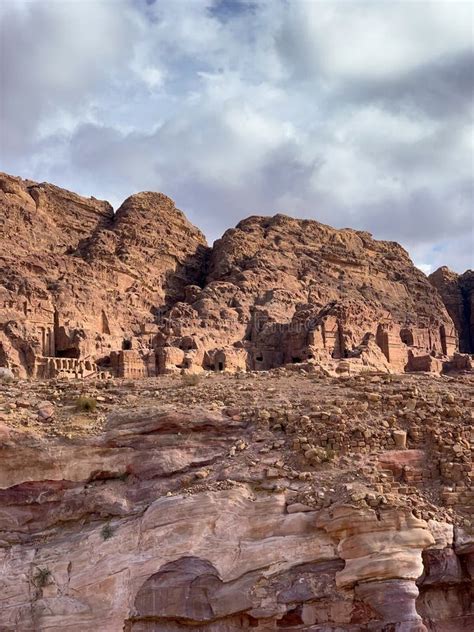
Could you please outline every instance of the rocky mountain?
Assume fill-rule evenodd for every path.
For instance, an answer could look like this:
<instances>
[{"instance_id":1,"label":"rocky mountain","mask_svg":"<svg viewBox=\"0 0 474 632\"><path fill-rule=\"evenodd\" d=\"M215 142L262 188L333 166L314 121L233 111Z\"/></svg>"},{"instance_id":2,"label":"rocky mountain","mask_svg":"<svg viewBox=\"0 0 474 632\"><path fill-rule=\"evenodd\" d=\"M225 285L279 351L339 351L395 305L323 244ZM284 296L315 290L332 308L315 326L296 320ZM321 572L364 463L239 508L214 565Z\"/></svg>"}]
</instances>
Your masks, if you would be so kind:
<instances>
[{"instance_id":1,"label":"rocky mountain","mask_svg":"<svg viewBox=\"0 0 474 632\"><path fill-rule=\"evenodd\" d=\"M474 353L474 271L470 270L461 275L451 271L446 267L441 267L429 276L429 280L439 293L453 322L459 334L459 348L462 353Z\"/></svg>"},{"instance_id":2,"label":"rocky mountain","mask_svg":"<svg viewBox=\"0 0 474 632\"><path fill-rule=\"evenodd\" d=\"M414 266L405 250L396 243L374 240L369 233L348 229L338 230L311 220L298 220L282 215L271 217L252 217L240 222L236 228L228 231L213 247L207 281L215 293L222 287L239 311L238 316L246 323L252 323L246 335L250 342L250 363L253 368L270 368L284 363L327 358L349 358L360 354L360 346L373 338L382 352L381 357L394 367L403 368L407 363L410 349L447 354L455 348L455 333L438 295L432 292L425 276Z\"/></svg>"},{"instance_id":3,"label":"rocky mountain","mask_svg":"<svg viewBox=\"0 0 474 632\"><path fill-rule=\"evenodd\" d=\"M0 186L0 632L216 632L463 632L474 628L473 376L470 356L457 353L458 335L466 349L472 304L471 277L438 270L429 281L397 243L374 240L368 233L282 216L246 218L209 248L202 233L163 194L147 192L130 196L115 213L108 203L3 174Z\"/></svg>"},{"instance_id":4,"label":"rocky mountain","mask_svg":"<svg viewBox=\"0 0 474 632\"><path fill-rule=\"evenodd\" d=\"M110 367L111 352L132 345L132 339L146 333L146 325L154 323L157 313L184 296L184 289L189 283L201 281L207 254L205 238L164 195L151 193L130 196L115 214L108 203L82 197L46 184L37 184L4 175L0 180L0 221L3 226L0 245L2 276L0 283L0 364L12 366L19 374L39 377L64 373L95 374L97 360ZM66 358L71 362L55 362Z\"/></svg>"},{"instance_id":5,"label":"rocky mountain","mask_svg":"<svg viewBox=\"0 0 474 632\"><path fill-rule=\"evenodd\" d=\"M18 375L36 377L112 375L126 377L142 377L176 371L271 369L288 363L314 362L335 370L341 362L390 370L439 370L457 348L457 332L439 296L399 244L374 240L368 233L346 229L340 231L311 220L298 220L282 215L248 218L226 232L210 249L200 231L191 225L170 199L160 193L140 193L129 197L115 213L107 202L88 199L47 184L39 184L3 174L0 180L0 204L2 277L0 281L0 365L9 367Z\"/></svg>"}]
</instances>

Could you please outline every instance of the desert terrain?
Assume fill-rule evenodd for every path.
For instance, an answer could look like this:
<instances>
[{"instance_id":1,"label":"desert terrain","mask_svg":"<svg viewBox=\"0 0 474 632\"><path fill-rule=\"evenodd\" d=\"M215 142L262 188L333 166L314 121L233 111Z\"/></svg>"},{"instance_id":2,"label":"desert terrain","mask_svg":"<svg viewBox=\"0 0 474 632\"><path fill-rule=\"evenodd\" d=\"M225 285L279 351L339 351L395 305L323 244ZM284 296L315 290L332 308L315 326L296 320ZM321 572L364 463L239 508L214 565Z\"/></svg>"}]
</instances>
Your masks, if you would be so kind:
<instances>
[{"instance_id":1,"label":"desert terrain","mask_svg":"<svg viewBox=\"0 0 474 632\"><path fill-rule=\"evenodd\" d=\"M473 374L473 271L458 275L443 267L427 278L398 244L374 240L370 234L280 215L248 217L211 246L164 194L142 193L130 197L115 213L110 205L48 185L5 175L0 180L2 240L0 290L0 631L152 632L230 632L236 630L335 632L458 632L474 628Z\"/></svg>"}]
</instances>

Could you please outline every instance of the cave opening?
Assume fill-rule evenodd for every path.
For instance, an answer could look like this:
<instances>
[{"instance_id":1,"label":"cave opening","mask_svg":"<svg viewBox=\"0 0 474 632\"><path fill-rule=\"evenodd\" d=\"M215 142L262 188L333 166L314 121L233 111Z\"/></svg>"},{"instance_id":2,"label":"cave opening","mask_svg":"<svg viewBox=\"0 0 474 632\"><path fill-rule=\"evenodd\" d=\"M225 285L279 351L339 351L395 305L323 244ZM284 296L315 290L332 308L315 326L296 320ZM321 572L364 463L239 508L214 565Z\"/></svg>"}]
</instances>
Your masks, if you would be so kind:
<instances>
[{"instance_id":1,"label":"cave opening","mask_svg":"<svg viewBox=\"0 0 474 632\"><path fill-rule=\"evenodd\" d=\"M408 346L414 346L414 338L413 333L410 329L406 328L404 328L400 330L400 338L402 342Z\"/></svg>"},{"instance_id":2,"label":"cave opening","mask_svg":"<svg viewBox=\"0 0 474 632\"><path fill-rule=\"evenodd\" d=\"M7 357L6 353L2 344L1 342L0 344L0 367L6 367L8 366Z\"/></svg>"}]
</instances>

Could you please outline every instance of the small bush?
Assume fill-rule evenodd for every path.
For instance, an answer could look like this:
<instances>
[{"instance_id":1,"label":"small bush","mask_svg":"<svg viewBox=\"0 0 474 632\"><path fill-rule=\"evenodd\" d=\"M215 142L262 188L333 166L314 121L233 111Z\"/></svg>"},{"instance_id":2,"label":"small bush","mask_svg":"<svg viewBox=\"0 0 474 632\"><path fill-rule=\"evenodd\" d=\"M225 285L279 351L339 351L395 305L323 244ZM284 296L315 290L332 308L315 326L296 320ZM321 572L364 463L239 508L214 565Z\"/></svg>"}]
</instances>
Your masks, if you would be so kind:
<instances>
[{"instance_id":1,"label":"small bush","mask_svg":"<svg viewBox=\"0 0 474 632\"><path fill-rule=\"evenodd\" d=\"M90 397L81 396L77 399L76 404L76 410L83 412L92 412L96 410L97 404L96 400Z\"/></svg>"},{"instance_id":2,"label":"small bush","mask_svg":"<svg viewBox=\"0 0 474 632\"><path fill-rule=\"evenodd\" d=\"M15 377L12 371L9 369L5 367L0 367L0 383L9 384L14 382L15 381Z\"/></svg>"},{"instance_id":3,"label":"small bush","mask_svg":"<svg viewBox=\"0 0 474 632\"><path fill-rule=\"evenodd\" d=\"M201 381L201 377L197 374L185 374L183 375L182 376L182 385L185 386L195 386L199 385Z\"/></svg>"},{"instance_id":4,"label":"small bush","mask_svg":"<svg viewBox=\"0 0 474 632\"><path fill-rule=\"evenodd\" d=\"M51 577L51 571L47 568L38 568L37 572L34 577L35 584L39 587L43 587L47 585L48 584Z\"/></svg>"},{"instance_id":5,"label":"small bush","mask_svg":"<svg viewBox=\"0 0 474 632\"><path fill-rule=\"evenodd\" d=\"M335 451L333 449L329 448L328 447L325 451L325 459L323 460L330 461L331 461L335 459L336 455Z\"/></svg>"},{"instance_id":6,"label":"small bush","mask_svg":"<svg viewBox=\"0 0 474 632\"><path fill-rule=\"evenodd\" d=\"M101 534L104 540L108 540L109 539L113 536L114 532L114 531L110 524L106 524L101 530Z\"/></svg>"}]
</instances>

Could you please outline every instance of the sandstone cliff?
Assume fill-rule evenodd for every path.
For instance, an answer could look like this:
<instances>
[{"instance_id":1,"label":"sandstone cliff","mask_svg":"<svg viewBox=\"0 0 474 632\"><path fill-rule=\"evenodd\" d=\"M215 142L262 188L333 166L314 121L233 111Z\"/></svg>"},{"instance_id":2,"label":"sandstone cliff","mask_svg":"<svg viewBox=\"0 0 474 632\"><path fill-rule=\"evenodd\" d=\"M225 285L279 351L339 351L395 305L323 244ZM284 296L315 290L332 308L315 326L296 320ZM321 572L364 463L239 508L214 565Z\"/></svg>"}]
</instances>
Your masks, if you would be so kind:
<instances>
[{"instance_id":1,"label":"sandstone cliff","mask_svg":"<svg viewBox=\"0 0 474 632\"><path fill-rule=\"evenodd\" d=\"M181 631L220 632L254 629L264 632L468 632L474 624L474 538L472 534L472 452L470 442L472 381L434 376L376 376L365 374L349 379L324 377L291 368L240 377L212 374L196 386L185 386L176 375L154 380L89 381L86 393L97 401L97 409L85 415L74 406L81 382L53 381L21 382L0 386L0 629L4 632L123 632ZM36 419L35 410L46 410L45 397L50 398L48 417ZM397 441L402 432L407 443Z\"/></svg>"},{"instance_id":2,"label":"sandstone cliff","mask_svg":"<svg viewBox=\"0 0 474 632\"><path fill-rule=\"evenodd\" d=\"M448 312L452 319L459 334L459 348L461 352L468 353L474 353L474 272L470 269L461 275L454 273L446 267L441 267L429 276L429 280L439 293L445 305Z\"/></svg>"},{"instance_id":3,"label":"sandstone cliff","mask_svg":"<svg viewBox=\"0 0 474 632\"><path fill-rule=\"evenodd\" d=\"M397 243L375 241L369 234L283 216L246 218L209 248L203 236L164 194L147 192L130 196L115 213L108 203L82 197L53 186L2 175L0 183L0 628L4 632L233 632L252 629L263 632L458 632L474 628L474 584L472 394L474 386L469 357L453 353L465 327L455 277L440 287L451 318L436 291ZM459 369L454 375L438 375L443 366Z\"/></svg>"},{"instance_id":4,"label":"sandstone cliff","mask_svg":"<svg viewBox=\"0 0 474 632\"><path fill-rule=\"evenodd\" d=\"M59 373L84 376L95 373L97 360L109 369L112 352L130 346L141 334L150 335L145 325L153 325L161 309L183 297L186 284L200 282L207 253L206 241L201 232L190 224L169 198L160 194L144 193L129 197L115 214L108 203L82 197L46 184L37 184L4 175L0 180L1 221L4 229L0 239L2 274L0 281L0 365L9 365L22 375L45 377Z\"/></svg>"},{"instance_id":5,"label":"sandstone cliff","mask_svg":"<svg viewBox=\"0 0 474 632\"><path fill-rule=\"evenodd\" d=\"M311 220L297 220L283 215L247 218L209 248L201 232L190 224L169 198L159 193L139 193L128 198L115 214L109 203L85 198L53 186L4 175L0 177L0 219L3 229L0 239L2 274L0 281L0 365L12 369L17 375L34 377L151 376L171 371L236 370L268 369L289 363L314 362L330 370L346 370L343 366L388 370L440 370L457 346L457 332L437 293L398 244L374 240L368 233L346 229L340 231Z\"/></svg>"},{"instance_id":6,"label":"sandstone cliff","mask_svg":"<svg viewBox=\"0 0 474 632\"><path fill-rule=\"evenodd\" d=\"M433 293L424 274L414 267L405 250L394 242L375 241L368 233L348 229L338 230L311 220L298 220L282 215L271 217L252 217L241 222L215 243L211 256L207 289L222 293L222 299L246 326L245 338L251 343L250 362L252 368L269 368L286 363L327 357L348 358L358 354L362 343L372 336L389 364L402 370L407 365L409 349L431 351L446 354L454 349L454 334L452 325L437 294Z\"/></svg>"}]
</instances>

